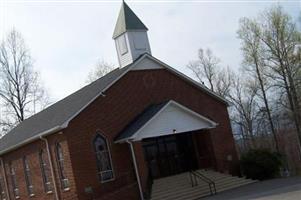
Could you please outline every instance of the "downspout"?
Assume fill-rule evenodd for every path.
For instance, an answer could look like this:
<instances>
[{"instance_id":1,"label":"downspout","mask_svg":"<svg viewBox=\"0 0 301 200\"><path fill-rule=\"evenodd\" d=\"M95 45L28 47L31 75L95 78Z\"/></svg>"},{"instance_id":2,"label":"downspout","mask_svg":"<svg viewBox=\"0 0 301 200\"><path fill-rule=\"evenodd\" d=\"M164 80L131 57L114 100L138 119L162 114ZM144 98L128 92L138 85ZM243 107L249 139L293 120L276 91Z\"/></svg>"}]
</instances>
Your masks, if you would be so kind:
<instances>
[{"instance_id":1,"label":"downspout","mask_svg":"<svg viewBox=\"0 0 301 200\"><path fill-rule=\"evenodd\" d=\"M133 162L135 170L137 180L140 194L140 199L143 200L144 200L144 197L142 189L141 182L138 169L136 158L132 142L131 142L128 140L125 141L130 145L132 157L133 158Z\"/></svg>"},{"instance_id":2,"label":"downspout","mask_svg":"<svg viewBox=\"0 0 301 200\"><path fill-rule=\"evenodd\" d=\"M42 137L44 136L40 136L40 139L45 142L48 156L49 163L51 171L53 185L54 187L55 196L56 200L59 200L60 199L58 194L56 180L55 181L55 176L52 160L50 150L49 144L47 139L45 138Z\"/></svg>"},{"instance_id":3,"label":"downspout","mask_svg":"<svg viewBox=\"0 0 301 200\"><path fill-rule=\"evenodd\" d=\"M6 195L8 199L9 200L10 200L10 195L8 187L7 179L5 171L5 166L4 165L3 158L0 158L1 165L4 181L5 185Z\"/></svg>"}]
</instances>

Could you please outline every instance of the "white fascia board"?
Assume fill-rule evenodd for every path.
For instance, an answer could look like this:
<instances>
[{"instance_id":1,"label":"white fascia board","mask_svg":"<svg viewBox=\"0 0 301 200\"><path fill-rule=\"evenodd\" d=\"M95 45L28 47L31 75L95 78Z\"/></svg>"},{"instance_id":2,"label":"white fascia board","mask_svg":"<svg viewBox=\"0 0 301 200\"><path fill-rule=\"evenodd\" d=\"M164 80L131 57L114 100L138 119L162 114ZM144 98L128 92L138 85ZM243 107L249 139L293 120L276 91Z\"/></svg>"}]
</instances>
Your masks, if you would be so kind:
<instances>
[{"instance_id":1,"label":"white fascia board","mask_svg":"<svg viewBox=\"0 0 301 200\"><path fill-rule=\"evenodd\" d=\"M27 139L15 145L0 152L0 155L2 155L9 152L14 150L18 148L34 141L46 136L57 132L63 129L61 126L56 126L56 127L49 129L41 133Z\"/></svg>"},{"instance_id":2,"label":"white fascia board","mask_svg":"<svg viewBox=\"0 0 301 200\"><path fill-rule=\"evenodd\" d=\"M148 121L141 127L135 132L136 133L132 135L129 139L131 140L135 140L136 137L139 132L149 124L158 116L160 115L160 113L164 111L164 109L170 105L171 101L169 101L165 106L161 108L159 112L158 112Z\"/></svg>"},{"instance_id":3,"label":"white fascia board","mask_svg":"<svg viewBox=\"0 0 301 200\"><path fill-rule=\"evenodd\" d=\"M206 128L207 129L211 129L216 127L217 125L218 127L218 123L215 122L201 115L186 107L173 100L171 100L157 113L146 123L135 132L131 137L122 139L115 142L116 143L120 143L124 142L128 140L133 141L139 141L136 139L140 131L144 129L147 126L161 114L166 108L172 104L182 109L190 114L199 118L211 124L211 126Z\"/></svg>"},{"instance_id":4,"label":"white fascia board","mask_svg":"<svg viewBox=\"0 0 301 200\"><path fill-rule=\"evenodd\" d=\"M140 141L137 138L142 130L146 127L160 115L165 109L171 105L174 105L194 116L195 116L209 123L211 126L206 128L206 129L210 129L214 128L219 124L199 114L180 104L173 100L171 100L155 115L146 123L138 130L136 131L134 135L133 135L128 139L135 141Z\"/></svg>"},{"instance_id":5,"label":"white fascia board","mask_svg":"<svg viewBox=\"0 0 301 200\"><path fill-rule=\"evenodd\" d=\"M110 84L106 87L98 94L93 98L85 105L78 111L72 116L62 124L62 127L67 128L71 120L73 119L87 107L99 97L100 96L105 94L103 93L107 90L119 80L129 71L132 69L132 66L124 72L116 79ZM138 63L140 63L147 54L145 54L145 55L138 59L133 66L137 64Z\"/></svg>"},{"instance_id":6,"label":"white fascia board","mask_svg":"<svg viewBox=\"0 0 301 200\"><path fill-rule=\"evenodd\" d=\"M222 101L228 105L229 105L232 103L217 94L206 87L204 86L200 83L196 81L184 74L170 66L156 58L148 55L148 58L152 59L153 61L157 62L168 69L169 70L175 74L192 83L201 89L208 93L212 96Z\"/></svg>"},{"instance_id":7,"label":"white fascia board","mask_svg":"<svg viewBox=\"0 0 301 200\"><path fill-rule=\"evenodd\" d=\"M171 100L170 103L175 105L181 108L187 112L198 117L211 124L212 126L212 128L214 128L219 124L205 117L190 109L184 106L173 100Z\"/></svg>"},{"instance_id":8,"label":"white fascia board","mask_svg":"<svg viewBox=\"0 0 301 200\"><path fill-rule=\"evenodd\" d=\"M132 70L132 68L141 62L148 54L145 54L139 58L137 58L139 59L133 62L135 63L129 64L133 66L131 66L116 79L110 84L106 87L103 89L102 93L104 93L106 91L113 85L122 78L125 74L131 70Z\"/></svg>"},{"instance_id":9,"label":"white fascia board","mask_svg":"<svg viewBox=\"0 0 301 200\"><path fill-rule=\"evenodd\" d=\"M133 66L131 66L117 78L110 84L106 87L97 95L89 102L84 106L77 112L71 117L63 123L62 127L66 128L71 120L74 118L83 110L89 105L96 99L100 96L106 91L113 85L118 81L126 74L130 71L137 65L146 57L158 63L172 72L173 72L177 75L191 82L195 85L199 87L200 89L204 90L213 96L217 98L222 101L228 105L229 105L229 102L208 89L192 79L178 71L159 60L150 55L146 53L144 55L139 58L135 62L131 64Z\"/></svg>"},{"instance_id":10,"label":"white fascia board","mask_svg":"<svg viewBox=\"0 0 301 200\"><path fill-rule=\"evenodd\" d=\"M230 102L211 91L207 88L201 85L201 84L182 73L178 71L166 64L152 56L146 53L137 60L124 72L116 79L110 84L106 87L90 101L85 105L78 111L61 125L48 130L28 139L19 144L15 145L11 148L8 149L1 152L0 151L0 155L8 151L10 151L30 142L41 136L46 136L43 134L48 133L45 135L51 134L57 131L62 129L67 128L71 120L73 119L96 99L100 96L124 76L127 72L131 71L133 67L137 65L146 57L147 57L155 62L156 62L163 66L175 74L192 83L197 86L201 89L206 91L209 94L213 96L222 101L228 105L230 104ZM56 129L59 129L55 131L52 131ZM115 141L118 142L120 141Z\"/></svg>"},{"instance_id":11,"label":"white fascia board","mask_svg":"<svg viewBox=\"0 0 301 200\"><path fill-rule=\"evenodd\" d=\"M134 141L134 139L139 131L143 129L145 127L150 123L151 123L152 120L161 113L164 109L165 108L170 104L170 100L162 109L161 107L161 110L157 113L148 121L141 127L134 133L136 134L134 134L130 137L119 140L114 143L121 143L127 141Z\"/></svg>"}]
</instances>

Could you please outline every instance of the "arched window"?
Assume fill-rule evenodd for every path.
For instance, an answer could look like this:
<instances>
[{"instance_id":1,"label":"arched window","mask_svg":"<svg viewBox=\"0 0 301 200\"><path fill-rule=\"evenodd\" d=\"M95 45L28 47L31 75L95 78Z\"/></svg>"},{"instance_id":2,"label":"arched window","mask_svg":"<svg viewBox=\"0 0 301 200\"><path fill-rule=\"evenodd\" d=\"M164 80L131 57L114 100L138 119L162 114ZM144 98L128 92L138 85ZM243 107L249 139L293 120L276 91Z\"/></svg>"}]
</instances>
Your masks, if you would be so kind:
<instances>
[{"instance_id":1,"label":"arched window","mask_svg":"<svg viewBox=\"0 0 301 200\"><path fill-rule=\"evenodd\" d=\"M52 190L50 178L51 174L49 166L47 160L47 156L44 150L40 150L39 155L40 164L42 175L44 186L45 192L51 192Z\"/></svg>"},{"instance_id":2,"label":"arched window","mask_svg":"<svg viewBox=\"0 0 301 200\"><path fill-rule=\"evenodd\" d=\"M9 164L10 174L12 186L13 190L14 196L16 199L20 198L19 194L19 190L17 181L15 169L12 164L11 161Z\"/></svg>"},{"instance_id":3,"label":"arched window","mask_svg":"<svg viewBox=\"0 0 301 200\"><path fill-rule=\"evenodd\" d=\"M32 180L30 168L28 160L26 156L24 156L23 159L24 170L25 178L27 189L29 195L32 196L34 195Z\"/></svg>"},{"instance_id":4,"label":"arched window","mask_svg":"<svg viewBox=\"0 0 301 200\"><path fill-rule=\"evenodd\" d=\"M5 188L4 179L2 177L2 173L0 176L0 200L6 200Z\"/></svg>"},{"instance_id":5,"label":"arched window","mask_svg":"<svg viewBox=\"0 0 301 200\"><path fill-rule=\"evenodd\" d=\"M56 146L56 154L59 170L59 172L61 180L61 184L63 189L68 189L69 187L69 181L66 175L64 163L64 156L62 147L60 143L57 143Z\"/></svg>"},{"instance_id":6,"label":"arched window","mask_svg":"<svg viewBox=\"0 0 301 200\"><path fill-rule=\"evenodd\" d=\"M113 179L114 179L114 177L111 160L110 154L107 143L106 139L102 136L98 134L94 139L93 143L94 145L96 157L98 174L100 181L103 182L109 181Z\"/></svg>"}]
</instances>

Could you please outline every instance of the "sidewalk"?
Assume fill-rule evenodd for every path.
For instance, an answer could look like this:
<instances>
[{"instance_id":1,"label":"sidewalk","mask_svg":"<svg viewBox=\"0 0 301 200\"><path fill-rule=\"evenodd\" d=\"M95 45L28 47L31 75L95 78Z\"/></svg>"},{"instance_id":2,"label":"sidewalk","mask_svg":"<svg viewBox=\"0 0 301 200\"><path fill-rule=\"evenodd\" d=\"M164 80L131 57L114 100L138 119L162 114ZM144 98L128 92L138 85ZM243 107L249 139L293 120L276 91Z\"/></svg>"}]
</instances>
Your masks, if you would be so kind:
<instances>
[{"instance_id":1,"label":"sidewalk","mask_svg":"<svg viewBox=\"0 0 301 200\"><path fill-rule=\"evenodd\" d=\"M216 195L211 197L203 198L203 200L247 200L251 199L262 200L301 200L301 177L292 177L290 178L285 178L269 180L255 183L238 188L220 193Z\"/></svg>"}]
</instances>

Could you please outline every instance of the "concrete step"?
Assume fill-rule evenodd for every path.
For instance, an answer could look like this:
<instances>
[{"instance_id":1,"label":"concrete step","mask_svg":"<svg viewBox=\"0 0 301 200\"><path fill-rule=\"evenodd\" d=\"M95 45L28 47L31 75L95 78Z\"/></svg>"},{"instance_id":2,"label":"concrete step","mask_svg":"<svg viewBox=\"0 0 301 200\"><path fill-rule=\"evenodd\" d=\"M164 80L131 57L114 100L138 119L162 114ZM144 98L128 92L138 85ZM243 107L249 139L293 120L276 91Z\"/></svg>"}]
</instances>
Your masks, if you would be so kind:
<instances>
[{"instance_id":1,"label":"concrete step","mask_svg":"<svg viewBox=\"0 0 301 200\"><path fill-rule=\"evenodd\" d=\"M172 176L154 180L152 190L151 200L193 200L210 195L210 192L208 184L202 181L198 181L198 185L193 187L192 188L190 177L188 172ZM202 174L215 182L217 192L219 192L227 190L256 182L258 181L249 179L241 178L226 174L224 174L210 170L198 170Z\"/></svg>"}]
</instances>

